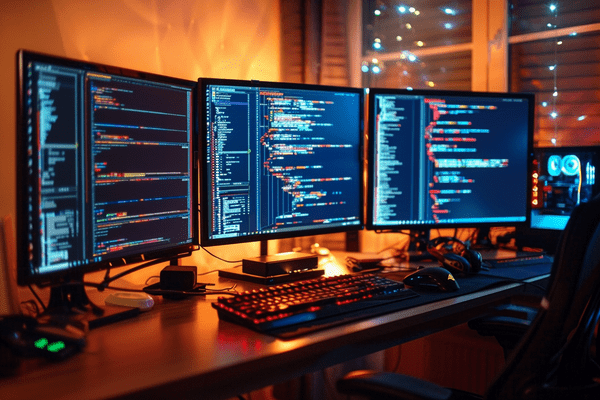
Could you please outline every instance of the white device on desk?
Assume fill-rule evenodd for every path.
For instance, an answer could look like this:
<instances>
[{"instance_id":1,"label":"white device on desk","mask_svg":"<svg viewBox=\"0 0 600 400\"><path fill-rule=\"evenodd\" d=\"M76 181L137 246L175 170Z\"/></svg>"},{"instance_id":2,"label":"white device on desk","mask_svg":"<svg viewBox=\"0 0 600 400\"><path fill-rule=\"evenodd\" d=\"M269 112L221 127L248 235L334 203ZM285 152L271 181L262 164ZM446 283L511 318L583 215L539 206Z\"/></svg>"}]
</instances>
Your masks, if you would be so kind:
<instances>
[{"instance_id":1,"label":"white device on desk","mask_svg":"<svg viewBox=\"0 0 600 400\"><path fill-rule=\"evenodd\" d=\"M152 296L146 293L142 292L114 292L109 295L105 300L105 304L138 308L142 311L147 311L153 308L154 304L154 300Z\"/></svg>"}]
</instances>

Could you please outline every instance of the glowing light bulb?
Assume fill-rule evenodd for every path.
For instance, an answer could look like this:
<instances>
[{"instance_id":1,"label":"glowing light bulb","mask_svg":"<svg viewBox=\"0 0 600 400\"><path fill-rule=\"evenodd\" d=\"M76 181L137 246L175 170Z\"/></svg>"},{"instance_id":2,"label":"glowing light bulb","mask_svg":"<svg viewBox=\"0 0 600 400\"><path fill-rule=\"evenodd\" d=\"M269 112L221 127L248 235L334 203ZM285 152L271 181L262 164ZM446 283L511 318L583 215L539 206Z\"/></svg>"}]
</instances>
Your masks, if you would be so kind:
<instances>
[{"instance_id":1,"label":"glowing light bulb","mask_svg":"<svg viewBox=\"0 0 600 400\"><path fill-rule=\"evenodd\" d=\"M454 9L448 8L446 8L443 10L445 14L450 15L456 15L456 11Z\"/></svg>"},{"instance_id":2,"label":"glowing light bulb","mask_svg":"<svg viewBox=\"0 0 600 400\"><path fill-rule=\"evenodd\" d=\"M586 119L587 116L586 115L582 115L578 117L578 121L584 121L582 120Z\"/></svg>"},{"instance_id":3,"label":"glowing light bulb","mask_svg":"<svg viewBox=\"0 0 600 400\"><path fill-rule=\"evenodd\" d=\"M418 10L417 9L414 13L414 15L418 16L419 14L420 16L420 11Z\"/></svg>"},{"instance_id":4,"label":"glowing light bulb","mask_svg":"<svg viewBox=\"0 0 600 400\"><path fill-rule=\"evenodd\" d=\"M557 65L552 65L548 67L550 71L551 71L555 70L556 66Z\"/></svg>"},{"instance_id":5,"label":"glowing light bulb","mask_svg":"<svg viewBox=\"0 0 600 400\"><path fill-rule=\"evenodd\" d=\"M413 13L417 10L413 7L410 7L409 10L410 13Z\"/></svg>"},{"instance_id":6,"label":"glowing light bulb","mask_svg":"<svg viewBox=\"0 0 600 400\"><path fill-rule=\"evenodd\" d=\"M418 59L417 58L415 55L411 54L408 57L409 61L414 62Z\"/></svg>"},{"instance_id":7,"label":"glowing light bulb","mask_svg":"<svg viewBox=\"0 0 600 400\"><path fill-rule=\"evenodd\" d=\"M444 28L449 30L452 29L454 28L452 27L454 27L452 23L444 23Z\"/></svg>"},{"instance_id":8,"label":"glowing light bulb","mask_svg":"<svg viewBox=\"0 0 600 400\"><path fill-rule=\"evenodd\" d=\"M372 72L376 74L379 74L381 72L381 68L379 66L375 65L372 68Z\"/></svg>"},{"instance_id":9,"label":"glowing light bulb","mask_svg":"<svg viewBox=\"0 0 600 400\"><path fill-rule=\"evenodd\" d=\"M548 103L544 101L543 103L542 101L542 106L545 107L549 106L548 105Z\"/></svg>"},{"instance_id":10,"label":"glowing light bulb","mask_svg":"<svg viewBox=\"0 0 600 400\"><path fill-rule=\"evenodd\" d=\"M556 119L558 117L558 113L554 111L550 113L550 116L554 119Z\"/></svg>"},{"instance_id":11,"label":"glowing light bulb","mask_svg":"<svg viewBox=\"0 0 600 400\"><path fill-rule=\"evenodd\" d=\"M560 39L559 42L558 40L556 44L558 45L562 45L563 43L562 39L561 41Z\"/></svg>"},{"instance_id":12,"label":"glowing light bulb","mask_svg":"<svg viewBox=\"0 0 600 400\"><path fill-rule=\"evenodd\" d=\"M555 139L557 138L552 138L551 141L552 144L555 145L556 145L557 140Z\"/></svg>"},{"instance_id":13,"label":"glowing light bulb","mask_svg":"<svg viewBox=\"0 0 600 400\"><path fill-rule=\"evenodd\" d=\"M424 46L424 42L420 41L417 41L416 43L418 47L422 47Z\"/></svg>"},{"instance_id":14,"label":"glowing light bulb","mask_svg":"<svg viewBox=\"0 0 600 400\"><path fill-rule=\"evenodd\" d=\"M381 11L377 9L377 10L374 11L374 15L379 16L381 15Z\"/></svg>"},{"instance_id":15,"label":"glowing light bulb","mask_svg":"<svg viewBox=\"0 0 600 400\"><path fill-rule=\"evenodd\" d=\"M377 42L375 42L372 47L377 50L380 50L382 47L381 43Z\"/></svg>"},{"instance_id":16,"label":"glowing light bulb","mask_svg":"<svg viewBox=\"0 0 600 400\"><path fill-rule=\"evenodd\" d=\"M555 11L557 8L558 7L554 4L550 4L549 7L550 11Z\"/></svg>"},{"instance_id":17,"label":"glowing light bulb","mask_svg":"<svg viewBox=\"0 0 600 400\"><path fill-rule=\"evenodd\" d=\"M369 66L365 64L361 66L361 71L365 73L369 71Z\"/></svg>"},{"instance_id":18,"label":"glowing light bulb","mask_svg":"<svg viewBox=\"0 0 600 400\"><path fill-rule=\"evenodd\" d=\"M557 97L558 96L558 92L556 91L553 92L553 97Z\"/></svg>"},{"instance_id":19,"label":"glowing light bulb","mask_svg":"<svg viewBox=\"0 0 600 400\"><path fill-rule=\"evenodd\" d=\"M412 29L412 25L409 23L408 23L405 25L407 29Z\"/></svg>"},{"instance_id":20,"label":"glowing light bulb","mask_svg":"<svg viewBox=\"0 0 600 400\"><path fill-rule=\"evenodd\" d=\"M396 40L398 41L402 41L402 37L400 36L396 36Z\"/></svg>"},{"instance_id":21,"label":"glowing light bulb","mask_svg":"<svg viewBox=\"0 0 600 400\"><path fill-rule=\"evenodd\" d=\"M398 9L399 12L402 13L406 13L406 7L402 6L399 6Z\"/></svg>"}]
</instances>

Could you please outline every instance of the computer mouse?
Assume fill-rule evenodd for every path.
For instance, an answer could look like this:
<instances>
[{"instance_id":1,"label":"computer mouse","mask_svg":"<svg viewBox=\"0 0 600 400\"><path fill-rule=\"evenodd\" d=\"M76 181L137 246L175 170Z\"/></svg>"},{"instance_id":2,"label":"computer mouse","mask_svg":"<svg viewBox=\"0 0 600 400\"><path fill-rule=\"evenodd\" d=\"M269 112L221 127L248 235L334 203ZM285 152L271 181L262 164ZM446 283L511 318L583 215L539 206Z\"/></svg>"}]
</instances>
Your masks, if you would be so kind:
<instances>
[{"instance_id":1,"label":"computer mouse","mask_svg":"<svg viewBox=\"0 0 600 400\"><path fill-rule=\"evenodd\" d=\"M403 281L406 286L417 289L431 289L444 292L449 292L458 290L459 286L454 277L448 270L442 267L424 267L406 276Z\"/></svg>"}]
</instances>

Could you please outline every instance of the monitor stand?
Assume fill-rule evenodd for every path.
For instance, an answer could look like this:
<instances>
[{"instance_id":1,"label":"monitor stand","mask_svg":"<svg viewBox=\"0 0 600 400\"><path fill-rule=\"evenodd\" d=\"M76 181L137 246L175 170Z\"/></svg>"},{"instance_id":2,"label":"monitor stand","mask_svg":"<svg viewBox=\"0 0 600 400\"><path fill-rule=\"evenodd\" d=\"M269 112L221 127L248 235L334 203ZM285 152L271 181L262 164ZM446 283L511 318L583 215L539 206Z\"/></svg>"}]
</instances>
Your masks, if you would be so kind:
<instances>
[{"instance_id":1,"label":"monitor stand","mask_svg":"<svg viewBox=\"0 0 600 400\"><path fill-rule=\"evenodd\" d=\"M430 239L430 230L410 230L410 240L407 252L406 253L409 261L416 262L422 261L423 262L431 261L435 261L435 259L427 250L427 244Z\"/></svg>"},{"instance_id":2,"label":"monitor stand","mask_svg":"<svg viewBox=\"0 0 600 400\"><path fill-rule=\"evenodd\" d=\"M239 271L239 267L219 271L219 276L228 278L235 279L268 285L277 284L319 277L324 274L324 270L318 268L318 256L313 254L292 252L269 255L267 253L267 241L261 241L261 256L242 260L242 271Z\"/></svg>"},{"instance_id":3,"label":"monitor stand","mask_svg":"<svg viewBox=\"0 0 600 400\"><path fill-rule=\"evenodd\" d=\"M83 282L83 274L74 277L72 276L56 286L51 287L49 301L45 311L41 314L40 318L49 318L59 325L62 320L65 324L72 322L86 324L92 329L135 316L139 315L141 309L137 308L124 307L107 305L103 307L99 307L90 300L86 292Z\"/></svg>"}]
</instances>

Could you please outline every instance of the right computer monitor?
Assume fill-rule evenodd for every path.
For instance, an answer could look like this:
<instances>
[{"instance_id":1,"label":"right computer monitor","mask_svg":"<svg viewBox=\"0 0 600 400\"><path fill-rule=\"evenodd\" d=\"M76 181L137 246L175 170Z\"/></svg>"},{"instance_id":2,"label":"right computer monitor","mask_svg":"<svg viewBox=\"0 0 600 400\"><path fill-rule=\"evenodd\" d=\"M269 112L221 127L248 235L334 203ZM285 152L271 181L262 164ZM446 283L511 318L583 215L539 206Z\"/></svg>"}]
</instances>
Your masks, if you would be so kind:
<instances>
[{"instance_id":1,"label":"right computer monitor","mask_svg":"<svg viewBox=\"0 0 600 400\"><path fill-rule=\"evenodd\" d=\"M369 120L368 155L367 228L373 230L425 229L448 227L473 226L515 226L528 224L529 218L528 192L530 185L528 166L531 162L535 98L533 94L387 89L370 89L368 98Z\"/></svg>"}]
</instances>

